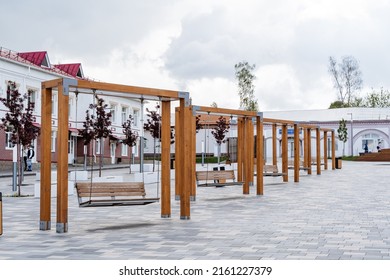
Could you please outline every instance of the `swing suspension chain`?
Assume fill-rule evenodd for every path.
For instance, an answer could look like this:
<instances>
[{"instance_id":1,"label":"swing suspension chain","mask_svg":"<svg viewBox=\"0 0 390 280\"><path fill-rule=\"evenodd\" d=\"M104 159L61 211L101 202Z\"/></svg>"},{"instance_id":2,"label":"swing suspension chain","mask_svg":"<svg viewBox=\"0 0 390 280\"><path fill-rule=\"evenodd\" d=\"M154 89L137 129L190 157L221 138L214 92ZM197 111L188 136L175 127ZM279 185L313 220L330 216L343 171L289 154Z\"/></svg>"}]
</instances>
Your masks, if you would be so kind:
<instances>
[{"instance_id":1,"label":"swing suspension chain","mask_svg":"<svg viewBox=\"0 0 390 280\"><path fill-rule=\"evenodd\" d=\"M204 144L208 147L205 149L206 153L206 157L205 157L207 162L206 163L206 185L208 182L208 177L209 167L209 163L210 159L206 159L208 158L207 155L209 154L210 142L210 112L206 112L208 113L208 117L206 123L206 129L205 133L207 134L207 143Z\"/></svg>"},{"instance_id":2,"label":"swing suspension chain","mask_svg":"<svg viewBox=\"0 0 390 280\"><path fill-rule=\"evenodd\" d=\"M91 164L91 170L90 187L89 202L91 202L92 196L93 179L93 173L94 161L94 157ZM97 97L96 91L97 90L93 89L94 105L96 105L96 101ZM94 145L95 147L97 146L95 145ZM102 144L101 142L100 145ZM93 141L92 142L93 144ZM95 151L96 153L96 150Z\"/></svg>"}]
</instances>

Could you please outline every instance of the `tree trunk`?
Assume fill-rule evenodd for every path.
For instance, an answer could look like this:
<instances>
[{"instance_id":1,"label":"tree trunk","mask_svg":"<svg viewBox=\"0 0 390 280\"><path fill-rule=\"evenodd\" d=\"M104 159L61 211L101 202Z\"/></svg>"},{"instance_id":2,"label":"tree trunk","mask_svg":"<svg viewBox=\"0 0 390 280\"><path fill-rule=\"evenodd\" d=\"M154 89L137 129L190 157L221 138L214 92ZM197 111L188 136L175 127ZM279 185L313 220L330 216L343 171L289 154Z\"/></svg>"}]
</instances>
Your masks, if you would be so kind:
<instances>
[{"instance_id":1,"label":"tree trunk","mask_svg":"<svg viewBox=\"0 0 390 280\"><path fill-rule=\"evenodd\" d=\"M153 173L155 170L155 163L156 149L156 138L154 138L154 144L153 159Z\"/></svg>"},{"instance_id":2,"label":"tree trunk","mask_svg":"<svg viewBox=\"0 0 390 280\"><path fill-rule=\"evenodd\" d=\"M17 196L21 196L21 192L22 178L22 163L21 156L22 158L21 151L21 144L17 144L17 175L18 173L17 178L18 178L17 183Z\"/></svg>"},{"instance_id":3,"label":"tree trunk","mask_svg":"<svg viewBox=\"0 0 390 280\"><path fill-rule=\"evenodd\" d=\"M131 174L131 169L132 159L133 155L132 150L131 148L133 147L129 146L130 147L130 151L129 166L129 174Z\"/></svg>"},{"instance_id":4,"label":"tree trunk","mask_svg":"<svg viewBox=\"0 0 390 280\"><path fill-rule=\"evenodd\" d=\"M87 169L87 147L88 146L84 145L84 161L83 168L85 172Z\"/></svg>"},{"instance_id":5,"label":"tree trunk","mask_svg":"<svg viewBox=\"0 0 390 280\"><path fill-rule=\"evenodd\" d=\"M218 159L218 165L220 165L220 160L221 148L221 144L219 144L218 147L217 155Z\"/></svg>"},{"instance_id":6,"label":"tree trunk","mask_svg":"<svg viewBox=\"0 0 390 280\"><path fill-rule=\"evenodd\" d=\"M104 150L103 143L104 145L103 138L100 138L100 155L99 170L99 177L103 176L102 175L103 159L103 152Z\"/></svg>"}]
</instances>

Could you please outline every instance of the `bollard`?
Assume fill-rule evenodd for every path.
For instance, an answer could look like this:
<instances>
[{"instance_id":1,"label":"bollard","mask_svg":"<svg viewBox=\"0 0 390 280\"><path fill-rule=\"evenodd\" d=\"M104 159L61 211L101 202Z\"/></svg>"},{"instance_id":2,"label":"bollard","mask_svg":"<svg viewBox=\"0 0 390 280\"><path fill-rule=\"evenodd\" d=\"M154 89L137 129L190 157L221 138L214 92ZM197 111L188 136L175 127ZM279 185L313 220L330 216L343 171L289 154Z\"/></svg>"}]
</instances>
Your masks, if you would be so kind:
<instances>
[{"instance_id":1,"label":"bollard","mask_svg":"<svg viewBox=\"0 0 390 280\"><path fill-rule=\"evenodd\" d=\"M3 221L2 214L2 194L0 191L0 234L1 236L3 232L3 228L2 219Z\"/></svg>"}]
</instances>

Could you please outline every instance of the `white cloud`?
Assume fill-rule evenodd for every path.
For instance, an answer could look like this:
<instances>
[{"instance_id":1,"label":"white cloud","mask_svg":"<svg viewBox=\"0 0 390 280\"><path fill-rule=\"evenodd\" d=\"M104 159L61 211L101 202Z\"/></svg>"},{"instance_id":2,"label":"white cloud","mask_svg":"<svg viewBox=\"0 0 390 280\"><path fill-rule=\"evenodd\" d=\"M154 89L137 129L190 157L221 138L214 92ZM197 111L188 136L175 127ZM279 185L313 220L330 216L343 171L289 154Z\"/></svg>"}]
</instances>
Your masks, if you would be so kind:
<instances>
[{"instance_id":1,"label":"white cloud","mask_svg":"<svg viewBox=\"0 0 390 280\"><path fill-rule=\"evenodd\" d=\"M190 91L195 103L206 106L215 100L220 106L237 108L239 103L233 65L243 60L256 65L256 93L261 110L327 108L336 97L327 69L328 57L350 55L356 57L360 63L365 88L390 87L388 76L390 70L389 39L386 35L390 20L388 14L390 2L385 0L372 1L366 0L299 0L295 1L277 0L272 1L262 0L223 1L219 0L201 1L192 0L142 1L113 0L108 5L106 1L79 1L71 0L63 2L45 0L7 2L8 10L0 19L0 25L10 27L2 29L2 46L17 51L48 50L52 63L82 62L85 75L102 81Z\"/></svg>"}]
</instances>

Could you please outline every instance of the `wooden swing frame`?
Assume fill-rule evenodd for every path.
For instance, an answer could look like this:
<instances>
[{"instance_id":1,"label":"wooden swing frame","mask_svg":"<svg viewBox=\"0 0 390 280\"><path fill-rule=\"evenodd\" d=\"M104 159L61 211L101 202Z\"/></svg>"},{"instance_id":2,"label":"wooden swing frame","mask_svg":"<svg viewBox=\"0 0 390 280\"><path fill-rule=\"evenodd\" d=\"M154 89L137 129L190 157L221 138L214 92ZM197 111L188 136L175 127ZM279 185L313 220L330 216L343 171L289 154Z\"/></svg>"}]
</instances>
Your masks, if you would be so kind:
<instances>
[{"instance_id":1,"label":"wooden swing frame","mask_svg":"<svg viewBox=\"0 0 390 280\"><path fill-rule=\"evenodd\" d=\"M39 230L51 230L51 166L52 162L51 155L52 107L52 98L54 89L58 91L58 124L57 141L58 153L57 174L57 208L56 233L63 233L68 231L68 152L67 154L69 123L68 117L69 103L69 92L74 91L81 93L93 94L96 91L99 95L138 99L141 100L161 100L162 106L162 113L161 144L162 148L161 157L162 168L161 175L161 218L171 218L170 186L170 144L171 128L170 121L171 101L180 101L180 107L182 111L189 111L189 92L184 92L150 88L130 86L124 85L66 78L62 78L53 80L42 82L42 99L41 103L42 107L41 122L41 146L42 150L41 154L40 217ZM184 189L181 201L189 204L189 198L184 197L185 192L185 187L190 184L188 177L189 174L185 174L181 185ZM185 146L180 150L174 152L179 156L190 153L189 146ZM189 211L182 210L185 204L181 205L181 211L185 217L189 216ZM187 160L184 156L182 161L186 162Z\"/></svg>"}]
</instances>

